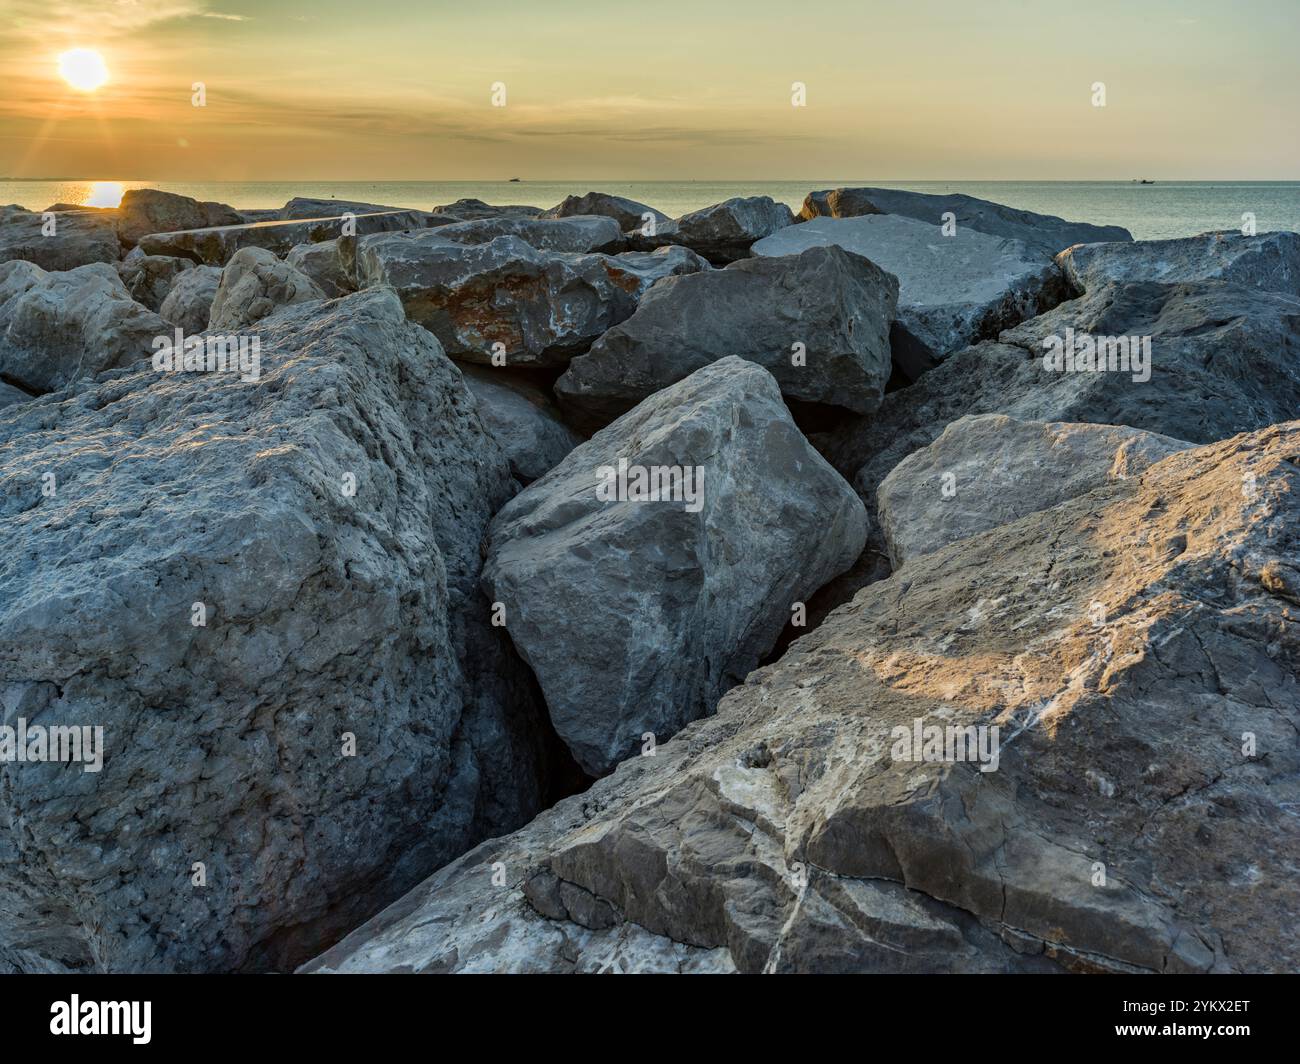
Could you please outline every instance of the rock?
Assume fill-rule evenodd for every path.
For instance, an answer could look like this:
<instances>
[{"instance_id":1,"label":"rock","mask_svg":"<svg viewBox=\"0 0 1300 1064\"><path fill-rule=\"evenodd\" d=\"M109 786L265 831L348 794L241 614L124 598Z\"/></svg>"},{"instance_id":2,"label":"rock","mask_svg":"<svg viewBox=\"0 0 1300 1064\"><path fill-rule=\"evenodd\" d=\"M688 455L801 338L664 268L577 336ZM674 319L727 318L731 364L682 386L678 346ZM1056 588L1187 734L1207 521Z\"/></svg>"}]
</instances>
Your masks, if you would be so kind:
<instances>
[{"instance_id":1,"label":"rock","mask_svg":"<svg viewBox=\"0 0 1300 1064\"><path fill-rule=\"evenodd\" d=\"M232 373L119 372L65 393L0 410L0 520L7 549L0 559L0 684L6 722L103 726L102 771L61 764L0 764L0 950L26 950L31 968L50 957L75 970L185 972L290 969L475 842L521 825L539 806L536 708L528 679L477 591L481 540L491 515L514 490L505 458L484 431L459 374L427 332L407 323L391 291L284 308L260 323L262 379L251 385ZM57 472L57 496L43 497L41 471ZM197 862L205 871L206 887L191 887Z\"/></svg>"},{"instance_id":2,"label":"rock","mask_svg":"<svg viewBox=\"0 0 1300 1064\"><path fill-rule=\"evenodd\" d=\"M215 330L236 331L252 326L279 307L325 298L324 293L308 276L264 249L247 246L236 253L223 270L211 307L208 327Z\"/></svg>"},{"instance_id":3,"label":"rock","mask_svg":"<svg viewBox=\"0 0 1300 1064\"><path fill-rule=\"evenodd\" d=\"M851 564L861 551L866 529L863 507L844 481L817 455L793 423L772 377L755 364L733 357L712 364L658 393L567 456L560 464L509 502L493 520L483 580L489 599L504 604L506 629L540 683L555 729L586 773L603 774L644 746L647 731L661 742L689 721L712 712L718 698L759 664L791 616L792 607ZM603 495L606 471L625 468L631 485L639 466L654 478L678 466L675 496L653 499Z\"/></svg>"},{"instance_id":4,"label":"rock","mask_svg":"<svg viewBox=\"0 0 1300 1064\"><path fill-rule=\"evenodd\" d=\"M281 220L308 220L339 217L347 213L354 215L385 213L404 213L413 209L364 202L326 198L294 197L273 214Z\"/></svg>"},{"instance_id":5,"label":"rock","mask_svg":"<svg viewBox=\"0 0 1300 1064\"><path fill-rule=\"evenodd\" d=\"M464 244L484 244L502 236L516 237L540 251L579 253L597 251L617 251L621 249L622 235L617 222L610 218L601 216L572 216L554 219L540 219L503 215L441 226L436 231L440 238Z\"/></svg>"},{"instance_id":6,"label":"rock","mask_svg":"<svg viewBox=\"0 0 1300 1064\"><path fill-rule=\"evenodd\" d=\"M207 329L213 303L222 275L222 268L210 266L198 266L177 276L159 310L159 315L171 326L181 328L186 335L196 334Z\"/></svg>"},{"instance_id":7,"label":"rock","mask_svg":"<svg viewBox=\"0 0 1300 1064\"><path fill-rule=\"evenodd\" d=\"M1153 282L1176 283L1218 279L1295 297L1300 296L1300 234L1292 232L1271 232L1249 237L1235 231L1205 233L1195 237L1127 243L1088 243L1065 250L1056 258L1070 283L1079 291L1090 291L1111 282Z\"/></svg>"},{"instance_id":8,"label":"rock","mask_svg":"<svg viewBox=\"0 0 1300 1064\"><path fill-rule=\"evenodd\" d=\"M957 226L993 236L1020 241L1032 250L1050 257L1075 244L1096 242L1132 241L1132 234L1122 227L1070 222L1057 217L1021 210L962 194L935 195L894 189L865 187L811 193L805 201L799 217L806 219L822 216L837 218L883 213L908 217L940 227L950 214Z\"/></svg>"},{"instance_id":9,"label":"rock","mask_svg":"<svg viewBox=\"0 0 1300 1064\"><path fill-rule=\"evenodd\" d=\"M466 854L303 969L315 972L689 970L763 972L1286 972L1300 965L1300 913L1290 865L1299 848L1300 752L1300 631L1293 620L1300 597L1300 422L1171 456L1140 475L917 559L858 597L723 699L716 714L552 809L521 831ZM985 728L974 760L930 760L909 741L917 728Z\"/></svg>"},{"instance_id":10,"label":"rock","mask_svg":"<svg viewBox=\"0 0 1300 1064\"><path fill-rule=\"evenodd\" d=\"M237 211L242 222L246 224L270 221L282 220L282 208L262 208L258 209L244 209Z\"/></svg>"},{"instance_id":11,"label":"rock","mask_svg":"<svg viewBox=\"0 0 1300 1064\"><path fill-rule=\"evenodd\" d=\"M117 214L117 232L122 243L127 246L137 245L142 237L153 234L242 224L241 214L225 204L198 201L192 198L155 189L129 189L124 193Z\"/></svg>"},{"instance_id":12,"label":"rock","mask_svg":"<svg viewBox=\"0 0 1300 1064\"><path fill-rule=\"evenodd\" d=\"M899 279L898 320L929 358L937 360L976 341L996 337L999 331L1050 308L1067 295L1061 275L1052 262L1018 243L959 228L952 237L944 237L940 228L895 215L874 215L844 219L818 218L787 228L753 245L757 256L789 256L812 247L834 244L867 258Z\"/></svg>"},{"instance_id":13,"label":"rock","mask_svg":"<svg viewBox=\"0 0 1300 1064\"><path fill-rule=\"evenodd\" d=\"M788 397L868 413L878 406L890 374L889 330L897 297L896 279L861 257L829 245L786 257L740 260L723 269L682 276L659 282L643 297L634 314L602 335L587 354L575 357L555 388L567 416L581 427L593 429L612 420L648 396L727 356L736 355L767 367Z\"/></svg>"},{"instance_id":14,"label":"rock","mask_svg":"<svg viewBox=\"0 0 1300 1064\"><path fill-rule=\"evenodd\" d=\"M509 460L512 474L525 485L539 478L556 465L584 440L563 423L549 398L543 390L506 371L462 364L461 369L487 431L503 450Z\"/></svg>"},{"instance_id":15,"label":"rock","mask_svg":"<svg viewBox=\"0 0 1300 1064\"><path fill-rule=\"evenodd\" d=\"M0 380L0 408L31 399L32 395L25 391Z\"/></svg>"},{"instance_id":16,"label":"rock","mask_svg":"<svg viewBox=\"0 0 1300 1064\"><path fill-rule=\"evenodd\" d=\"M563 218L573 216L601 215L615 219L621 231L625 232L642 230L647 224L647 217L651 220L656 231L670 232L675 226L674 220L649 206L627 198L599 192L590 192L582 196L569 196L557 206L543 213L540 218Z\"/></svg>"},{"instance_id":17,"label":"rock","mask_svg":"<svg viewBox=\"0 0 1300 1064\"><path fill-rule=\"evenodd\" d=\"M67 271L47 272L32 263L20 260L0 264L0 376L34 394L57 390L82 377L89 377L114 367L129 365L152 356L154 338L171 332L159 316L133 300L113 266L106 263L92 263Z\"/></svg>"},{"instance_id":18,"label":"rock","mask_svg":"<svg viewBox=\"0 0 1300 1064\"><path fill-rule=\"evenodd\" d=\"M344 236L345 227L357 235L423 228L423 218L417 210L366 215L344 216L297 221L268 222L154 234L141 238L139 245L147 254L178 255L208 265L224 266L236 251L244 247L261 247L282 257L298 244L324 241Z\"/></svg>"},{"instance_id":19,"label":"rock","mask_svg":"<svg viewBox=\"0 0 1300 1064\"><path fill-rule=\"evenodd\" d=\"M687 214L678 219L674 229L657 231L656 242L677 244L692 248L711 262L722 265L748 257L755 242L793 224L794 216L788 207L765 196L737 197Z\"/></svg>"},{"instance_id":20,"label":"rock","mask_svg":"<svg viewBox=\"0 0 1300 1064\"><path fill-rule=\"evenodd\" d=\"M332 240L297 245L286 254L285 261L309 277L330 298L352 293L357 290L356 269L357 238L353 237L339 237Z\"/></svg>"},{"instance_id":21,"label":"rock","mask_svg":"<svg viewBox=\"0 0 1300 1064\"><path fill-rule=\"evenodd\" d=\"M1003 333L998 343L983 343L954 355L911 386L887 395L875 415L823 440L824 453L853 483L872 511L877 486L905 456L933 442L948 424L967 414L1002 413L1017 419L1123 425L1194 443L1208 443L1286 420L1300 409L1300 301L1219 281L1183 285L1139 284L1106 286ZM1068 330L1098 339L1150 337L1149 379L1141 372L1100 372L1058 372L1044 367L1045 337L1065 338Z\"/></svg>"},{"instance_id":22,"label":"rock","mask_svg":"<svg viewBox=\"0 0 1300 1064\"><path fill-rule=\"evenodd\" d=\"M1151 465L1191 444L1157 434L1121 426L1017 420L997 413L964 417L948 425L932 445L915 451L893 468L878 488L877 503L881 531L895 569L913 558L1076 497L1114 481L1136 476Z\"/></svg>"},{"instance_id":23,"label":"rock","mask_svg":"<svg viewBox=\"0 0 1300 1064\"><path fill-rule=\"evenodd\" d=\"M515 205L495 206L473 198L463 198L451 204L432 207L431 213L436 216L443 215L450 216L458 221L500 217L504 215L510 215L522 217L536 217L542 214L543 208L526 205Z\"/></svg>"},{"instance_id":24,"label":"rock","mask_svg":"<svg viewBox=\"0 0 1300 1064\"><path fill-rule=\"evenodd\" d=\"M13 204L0 211L0 263L13 260L29 261L48 271L64 271L95 262L115 263L122 256L113 216L82 210L45 214L29 212Z\"/></svg>"},{"instance_id":25,"label":"rock","mask_svg":"<svg viewBox=\"0 0 1300 1064\"><path fill-rule=\"evenodd\" d=\"M116 264L116 269L132 298L153 311L157 311L166 297L175 279L180 273L193 269L195 264L190 259L168 256L152 256L144 254L139 248L134 248L122 261Z\"/></svg>"},{"instance_id":26,"label":"rock","mask_svg":"<svg viewBox=\"0 0 1300 1064\"><path fill-rule=\"evenodd\" d=\"M399 292L408 317L436 334L448 353L461 360L490 364L494 344L500 344L508 366L563 366L575 354L586 350L606 329L631 315L641 295L656 281L664 277L709 268L704 260L684 248L667 248L655 253L568 255L540 251L516 237L500 237L488 243L465 245L442 238L442 230L368 237L360 242L357 258L358 286L391 285Z\"/></svg>"}]
</instances>

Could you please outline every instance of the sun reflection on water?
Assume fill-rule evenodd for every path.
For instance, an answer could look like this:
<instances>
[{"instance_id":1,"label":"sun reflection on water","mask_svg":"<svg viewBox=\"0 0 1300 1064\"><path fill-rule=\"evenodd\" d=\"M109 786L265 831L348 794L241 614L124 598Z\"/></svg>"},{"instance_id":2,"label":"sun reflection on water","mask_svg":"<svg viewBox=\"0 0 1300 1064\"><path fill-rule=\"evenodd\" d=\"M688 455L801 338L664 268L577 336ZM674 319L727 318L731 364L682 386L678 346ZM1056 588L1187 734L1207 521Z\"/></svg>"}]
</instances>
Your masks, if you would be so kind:
<instances>
[{"instance_id":1,"label":"sun reflection on water","mask_svg":"<svg viewBox=\"0 0 1300 1064\"><path fill-rule=\"evenodd\" d=\"M92 207L115 207L119 206L124 193L123 183L111 181L96 181L91 184L82 205Z\"/></svg>"}]
</instances>

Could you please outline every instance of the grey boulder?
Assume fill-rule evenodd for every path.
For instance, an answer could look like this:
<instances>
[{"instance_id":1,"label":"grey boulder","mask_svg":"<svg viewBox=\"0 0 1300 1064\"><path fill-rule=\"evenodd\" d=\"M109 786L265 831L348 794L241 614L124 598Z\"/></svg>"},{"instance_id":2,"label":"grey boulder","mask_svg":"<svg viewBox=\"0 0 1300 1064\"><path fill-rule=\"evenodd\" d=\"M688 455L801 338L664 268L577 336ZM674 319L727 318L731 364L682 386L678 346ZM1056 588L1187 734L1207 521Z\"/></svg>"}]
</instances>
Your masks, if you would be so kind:
<instances>
[{"instance_id":1,"label":"grey boulder","mask_svg":"<svg viewBox=\"0 0 1300 1064\"><path fill-rule=\"evenodd\" d=\"M172 285L179 274L196 267L190 259L170 256L153 256L144 254L139 248L135 248L115 266L133 299L152 310L157 311L166 297Z\"/></svg>"},{"instance_id":2,"label":"grey boulder","mask_svg":"<svg viewBox=\"0 0 1300 1064\"><path fill-rule=\"evenodd\" d=\"M1291 869L1299 846L1300 630L1293 619L1300 596L1300 422L1166 457L1144 473L921 557L865 591L722 700L717 712L506 838L491 840L455 862L305 967L308 972L638 971L849 972L1293 972L1300 963L1300 912Z\"/></svg>"},{"instance_id":3,"label":"grey boulder","mask_svg":"<svg viewBox=\"0 0 1300 1064\"><path fill-rule=\"evenodd\" d=\"M836 245L865 257L899 279L898 321L930 360L937 360L976 341L996 337L999 331L1052 307L1068 294L1060 273L1051 260L1021 243L960 228L951 236L944 236L940 227L897 215L872 215L850 218L819 218L789 227L753 245L757 256L788 256L816 246Z\"/></svg>"},{"instance_id":4,"label":"grey boulder","mask_svg":"<svg viewBox=\"0 0 1300 1064\"><path fill-rule=\"evenodd\" d=\"M141 238L150 234L241 224L242 220L240 213L225 204L199 201L192 198L155 189L129 189L124 194L117 212L116 223L119 239L127 247L137 245Z\"/></svg>"},{"instance_id":5,"label":"grey boulder","mask_svg":"<svg viewBox=\"0 0 1300 1064\"><path fill-rule=\"evenodd\" d=\"M132 299L114 267L106 263L92 263L66 271L47 272L29 261L17 260L0 264L0 375L26 390L39 393L56 390L80 378L92 376L112 367L128 366L152 356L154 338L171 333L164 320Z\"/></svg>"},{"instance_id":6,"label":"grey boulder","mask_svg":"<svg viewBox=\"0 0 1300 1064\"><path fill-rule=\"evenodd\" d=\"M64 271L95 262L113 263L121 259L121 248L112 214L77 209L50 213L50 217L15 206L0 209L0 261L25 260L51 271Z\"/></svg>"},{"instance_id":7,"label":"grey boulder","mask_svg":"<svg viewBox=\"0 0 1300 1064\"><path fill-rule=\"evenodd\" d=\"M1192 444L1124 426L1018 420L1001 414L968 415L948 425L934 442L910 455L892 469L877 491L879 525L894 568L915 557L1081 495L1114 481L1136 476L1152 464Z\"/></svg>"},{"instance_id":8,"label":"grey boulder","mask_svg":"<svg viewBox=\"0 0 1300 1064\"><path fill-rule=\"evenodd\" d=\"M479 596L480 543L490 517L515 489L504 457L482 428L460 375L427 332L407 322L391 291L285 308L261 323L262 380L254 385L231 373L117 372L63 393L0 410L0 523L7 548L0 562L0 688L6 721L103 727L102 770L57 763L0 764L0 952L30 970L201 972L292 968L477 841L516 828L538 810L538 719L530 681ZM43 494L44 471L56 475L56 492Z\"/></svg>"},{"instance_id":9,"label":"grey boulder","mask_svg":"<svg viewBox=\"0 0 1300 1064\"><path fill-rule=\"evenodd\" d=\"M590 192L582 196L571 195L555 207L542 213L541 218L561 218L579 215L599 215L613 218L618 224L621 231L635 233L648 229L667 232L676 224L666 215L645 204L627 198L600 192Z\"/></svg>"},{"instance_id":10,"label":"grey boulder","mask_svg":"<svg viewBox=\"0 0 1300 1064\"><path fill-rule=\"evenodd\" d=\"M505 506L493 521L483 579L488 596L503 606L506 631L539 680L554 728L587 773L605 774L648 742L662 741L690 721L712 712L720 695L746 677L772 647L796 605L853 562L865 542L865 510L848 485L808 444L789 415L774 379L758 365L733 357L713 363L652 397L579 448ZM647 492L638 491L638 470L650 480Z\"/></svg>"},{"instance_id":11,"label":"grey boulder","mask_svg":"<svg viewBox=\"0 0 1300 1064\"><path fill-rule=\"evenodd\" d=\"M652 242L679 244L693 249L714 264L723 265L749 256L754 243L794 223L794 216L788 207L765 196L735 197L681 216L671 228L657 230Z\"/></svg>"},{"instance_id":12,"label":"grey boulder","mask_svg":"<svg viewBox=\"0 0 1300 1064\"><path fill-rule=\"evenodd\" d=\"M860 187L811 193L805 200L800 216L805 219L823 216L838 218L880 213L905 216L938 226L950 215L957 226L994 236L1021 241L1030 249L1051 257L1077 243L1132 241L1132 234L1122 227L1070 222L1055 216L1040 214L961 194L931 194L876 187Z\"/></svg>"},{"instance_id":13,"label":"grey boulder","mask_svg":"<svg viewBox=\"0 0 1300 1064\"><path fill-rule=\"evenodd\" d=\"M476 402L479 414L488 432L505 453L515 478L525 485L539 478L556 465L584 440L561 421L553 403L542 388L505 370L460 364L466 383Z\"/></svg>"},{"instance_id":14,"label":"grey boulder","mask_svg":"<svg viewBox=\"0 0 1300 1064\"><path fill-rule=\"evenodd\" d=\"M181 328L185 334L192 335L204 331L208 326L212 307L222 275L222 269L214 266L198 266L177 276L159 309L159 316L172 326Z\"/></svg>"},{"instance_id":15,"label":"grey boulder","mask_svg":"<svg viewBox=\"0 0 1300 1064\"><path fill-rule=\"evenodd\" d=\"M357 237L342 236L330 240L296 245L285 255L285 261L306 275L328 296L332 298L352 293L357 290L356 265Z\"/></svg>"},{"instance_id":16,"label":"grey boulder","mask_svg":"<svg viewBox=\"0 0 1300 1064\"><path fill-rule=\"evenodd\" d=\"M569 216L558 218L532 218L510 215L501 215L481 219L462 221L436 228L436 233L440 238L464 244L484 244L502 236L515 237L541 251L580 253L596 251L617 251L621 249L622 235L617 222L611 218L597 215Z\"/></svg>"},{"instance_id":17,"label":"grey boulder","mask_svg":"<svg viewBox=\"0 0 1300 1064\"><path fill-rule=\"evenodd\" d=\"M527 205L491 205L481 200L473 198L463 198L452 203L433 207L431 213L436 216L445 216L456 221L464 221L505 216L512 216L528 218L541 216L543 208Z\"/></svg>"},{"instance_id":18,"label":"grey boulder","mask_svg":"<svg viewBox=\"0 0 1300 1064\"><path fill-rule=\"evenodd\" d=\"M265 249L246 247L237 252L224 268L211 305L208 327L215 330L240 330L252 326L280 307L324 298L324 293L309 277Z\"/></svg>"},{"instance_id":19,"label":"grey boulder","mask_svg":"<svg viewBox=\"0 0 1300 1064\"><path fill-rule=\"evenodd\" d=\"M1108 283L1149 282L1173 283L1221 280L1300 298L1300 234L1292 232L1271 232L1248 237L1238 231L1206 233L1186 238L1125 243L1088 243L1065 250L1056 258L1070 283L1079 291L1091 291Z\"/></svg>"},{"instance_id":20,"label":"grey boulder","mask_svg":"<svg viewBox=\"0 0 1300 1064\"><path fill-rule=\"evenodd\" d=\"M668 279L653 286L631 316L602 335L587 354L576 357L555 386L563 410L580 427L591 429L608 423L646 397L727 356L736 355L766 367L788 397L868 414L879 404L890 375L889 333L898 291L895 279L861 256L830 246L811 248L799 254L741 260L721 269Z\"/></svg>"},{"instance_id":21,"label":"grey boulder","mask_svg":"<svg viewBox=\"0 0 1300 1064\"><path fill-rule=\"evenodd\" d=\"M662 277L708 269L708 263L685 248L668 248L652 253L574 255L541 251L515 236L499 237L486 244L461 244L441 237L443 229L367 237L360 242L357 254L358 286L391 285L397 290L409 318L435 333L450 356L467 361L492 364L494 354L503 357L507 366L563 366L609 328L632 314L642 294Z\"/></svg>"}]
</instances>

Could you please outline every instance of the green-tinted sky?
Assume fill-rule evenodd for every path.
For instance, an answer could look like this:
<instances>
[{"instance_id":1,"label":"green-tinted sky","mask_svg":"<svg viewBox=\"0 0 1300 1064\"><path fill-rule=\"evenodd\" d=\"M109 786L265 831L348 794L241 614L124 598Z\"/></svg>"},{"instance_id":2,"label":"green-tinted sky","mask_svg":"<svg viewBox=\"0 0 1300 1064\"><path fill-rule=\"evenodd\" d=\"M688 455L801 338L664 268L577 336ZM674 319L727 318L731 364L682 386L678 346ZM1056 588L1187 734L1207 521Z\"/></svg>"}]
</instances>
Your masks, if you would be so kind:
<instances>
[{"instance_id":1,"label":"green-tinted sky","mask_svg":"<svg viewBox=\"0 0 1300 1064\"><path fill-rule=\"evenodd\" d=\"M199 180L382 179L786 179L844 177L911 179L1300 178L1300 0L964 0L530 0L0 0L0 176ZM102 52L113 79L93 94L75 92L57 75L57 55L76 46ZM207 107L190 105L194 81L206 82ZM805 83L807 107L791 107L791 85ZM506 107L490 103L495 81L506 85ZM1093 107L1093 82L1105 83L1106 107Z\"/></svg>"}]
</instances>

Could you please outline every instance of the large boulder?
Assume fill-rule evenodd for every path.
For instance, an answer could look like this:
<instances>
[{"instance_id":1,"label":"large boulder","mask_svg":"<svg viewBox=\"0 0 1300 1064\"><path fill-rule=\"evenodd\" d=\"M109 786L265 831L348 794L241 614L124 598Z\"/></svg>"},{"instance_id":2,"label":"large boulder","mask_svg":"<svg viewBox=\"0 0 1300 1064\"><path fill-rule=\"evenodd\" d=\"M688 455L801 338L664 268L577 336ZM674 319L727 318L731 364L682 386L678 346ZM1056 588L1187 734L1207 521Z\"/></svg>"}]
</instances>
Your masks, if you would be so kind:
<instances>
[{"instance_id":1,"label":"large boulder","mask_svg":"<svg viewBox=\"0 0 1300 1064\"><path fill-rule=\"evenodd\" d=\"M895 569L910 559L1086 493L1115 480L1135 476L1154 463L1191 444L1154 433L1122 426L1020 420L999 414L966 416L948 425L933 443L911 454L892 469L877 491L878 522Z\"/></svg>"},{"instance_id":2,"label":"large boulder","mask_svg":"<svg viewBox=\"0 0 1300 1064\"><path fill-rule=\"evenodd\" d=\"M564 424L546 392L535 384L505 370L462 364L461 369L487 431L505 452L514 477L525 485L539 478L555 466L584 440Z\"/></svg>"},{"instance_id":3,"label":"large boulder","mask_svg":"<svg viewBox=\"0 0 1300 1064\"><path fill-rule=\"evenodd\" d=\"M1110 283L1147 282L1177 283L1210 280L1226 281L1300 298L1300 232L1273 232L1250 236L1234 231L1204 233L1194 237L1126 243L1087 243L1062 251L1057 260L1070 283L1079 291L1090 291Z\"/></svg>"},{"instance_id":4,"label":"large boulder","mask_svg":"<svg viewBox=\"0 0 1300 1064\"><path fill-rule=\"evenodd\" d=\"M0 762L0 953L26 968L174 972L282 969L298 964L476 841L511 830L537 811L541 778L531 683L479 595L480 543L491 515L514 490L505 458L483 429L459 373L427 332L407 322L393 293L378 291L283 309L260 324L262 377L255 385L232 373L125 372L0 411L0 519L7 548L0 560L0 683L6 723L102 727L102 766Z\"/></svg>"},{"instance_id":5,"label":"large boulder","mask_svg":"<svg viewBox=\"0 0 1300 1064\"><path fill-rule=\"evenodd\" d=\"M214 266L197 266L192 270L179 274L159 308L159 316L172 326L181 328L186 335L200 333L208 327L212 307L222 275L222 269Z\"/></svg>"},{"instance_id":6,"label":"large boulder","mask_svg":"<svg viewBox=\"0 0 1300 1064\"><path fill-rule=\"evenodd\" d=\"M409 208L330 198L294 197L274 214L281 220L307 220L340 216L346 213L356 215L407 211Z\"/></svg>"},{"instance_id":7,"label":"large boulder","mask_svg":"<svg viewBox=\"0 0 1300 1064\"><path fill-rule=\"evenodd\" d=\"M13 205L0 209L0 263L12 260L25 260L51 271L64 271L95 262L114 263L122 257L113 215L85 210L38 213Z\"/></svg>"},{"instance_id":8,"label":"large boulder","mask_svg":"<svg viewBox=\"0 0 1300 1064\"><path fill-rule=\"evenodd\" d=\"M424 218L419 211L396 211L358 215L349 215L294 221L275 221L151 234L140 239L139 245L147 254L183 256L202 264L223 266L242 247L261 247L283 257L297 244L330 240L343 236L424 229Z\"/></svg>"},{"instance_id":9,"label":"large boulder","mask_svg":"<svg viewBox=\"0 0 1300 1064\"><path fill-rule=\"evenodd\" d=\"M357 290L356 264L357 238L352 236L342 236L331 240L296 245L285 255L285 262L299 270L313 281L326 295L332 298L352 293Z\"/></svg>"},{"instance_id":10,"label":"large boulder","mask_svg":"<svg viewBox=\"0 0 1300 1064\"><path fill-rule=\"evenodd\" d=\"M483 579L488 595L504 607L505 627L537 676L555 729L585 772L602 775L650 741L663 740L692 720L711 712L722 693L742 680L771 649L795 606L852 563L865 542L865 511L847 484L811 447L794 424L771 374L735 356L712 364L649 399L577 449L503 508L493 521Z\"/></svg>"},{"instance_id":11,"label":"large boulder","mask_svg":"<svg viewBox=\"0 0 1300 1064\"><path fill-rule=\"evenodd\" d=\"M889 333L898 293L896 279L862 257L828 245L786 257L745 259L721 269L668 279L650 288L633 314L600 337L587 354L575 357L555 387L565 413L585 429L602 426L654 393L725 357L737 355L767 367L790 398L841 407L864 414L878 406L891 372Z\"/></svg>"},{"instance_id":12,"label":"large boulder","mask_svg":"<svg viewBox=\"0 0 1300 1064\"><path fill-rule=\"evenodd\" d=\"M309 277L265 249L246 247L237 252L224 268L210 308L209 328L216 330L240 330L254 325L279 307L325 298L325 294Z\"/></svg>"},{"instance_id":13,"label":"large boulder","mask_svg":"<svg viewBox=\"0 0 1300 1064\"><path fill-rule=\"evenodd\" d=\"M963 194L931 194L875 187L859 187L810 193L805 201L799 216L806 220L821 216L839 218L881 213L904 216L939 226L950 219L960 228L967 228L990 235L1019 241L1032 250L1050 257L1075 244L1097 242L1132 241L1132 233L1121 227L1067 221L1058 217L1021 210Z\"/></svg>"},{"instance_id":14,"label":"large boulder","mask_svg":"<svg viewBox=\"0 0 1300 1064\"><path fill-rule=\"evenodd\" d=\"M92 263L66 271L47 272L29 261L17 260L0 264L0 375L24 389L39 393L60 389L75 380L152 357L154 339L171 331L159 316L133 300L114 267L106 263Z\"/></svg>"},{"instance_id":15,"label":"large boulder","mask_svg":"<svg viewBox=\"0 0 1300 1064\"><path fill-rule=\"evenodd\" d=\"M465 244L484 244L502 236L515 237L542 251L578 253L621 250L622 234L618 224L614 219L600 215L570 216L559 218L531 218L512 215L501 215L480 219L463 221L436 228L439 238Z\"/></svg>"},{"instance_id":16,"label":"large boulder","mask_svg":"<svg viewBox=\"0 0 1300 1064\"><path fill-rule=\"evenodd\" d=\"M715 264L723 265L749 256L755 242L793 224L794 216L789 207L766 196L736 197L684 215L668 228L656 228L656 235L648 239L650 243L683 245L691 248Z\"/></svg>"},{"instance_id":17,"label":"large boulder","mask_svg":"<svg viewBox=\"0 0 1300 1064\"><path fill-rule=\"evenodd\" d=\"M132 298L152 310L157 311L169 292L172 285L179 274L195 268L195 264L188 258L146 255L139 248L135 248L115 266Z\"/></svg>"},{"instance_id":18,"label":"large boulder","mask_svg":"<svg viewBox=\"0 0 1300 1064\"><path fill-rule=\"evenodd\" d=\"M116 222L118 235L124 246L135 246L142 237L152 234L241 224L242 220L240 213L225 204L199 201L192 198L155 189L129 189L123 195L117 214Z\"/></svg>"},{"instance_id":19,"label":"large boulder","mask_svg":"<svg viewBox=\"0 0 1300 1064\"><path fill-rule=\"evenodd\" d=\"M789 256L813 247L835 245L864 256L899 279L898 321L930 360L937 360L972 343L996 337L999 331L1052 307L1068 294L1059 271L1048 258L1018 242L959 228L949 237L938 226L895 215L871 215L844 219L820 218L789 227L754 244L753 253L759 256Z\"/></svg>"},{"instance_id":20,"label":"large boulder","mask_svg":"<svg viewBox=\"0 0 1300 1064\"><path fill-rule=\"evenodd\" d=\"M543 208L527 205L491 205L481 200L473 198L463 198L452 203L433 207L430 213L436 216L444 216L456 221L463 221L499 217L505 215L528 218L541 216Z\"/></svg>"},{"instance_id":21,"label":"large boulder","mask_svg":"<svg viewBox=\"0 0 1300 1064\"><path fill-rule=\"evenodd\" d=\"M668 216L645 204L627 198L600 192L590 192L582 196L570 195L558 205L542 213L541 218L559 218L598 215L613 218L623 232L637 232L649 227L656 231L668 232L676 224Z\"/></svg>"},{"instance_id":22,"label":"large boulder","mask_svg":"<svg viewBox=\"0 0 1300 1064\"><path fill-rule=\"evenodd\" d=\"M1300 422L1173 455L1137 476L923 556L867 590L722 700L718 713L557 806L515 835L483 843L306 967L310 971L502 971L989 972L1288 972L1300 965L1300 904L1292 869L1299 848L1300 712L1300 469Z\"/></svg>"},{"instance_id":23,"label":"large boulder","mask_svg":"<svg viewBox=\"0 0 1300 1064\"><path fill-rule=\"evenodd\" d=\"M442 238L445 229L363 238L356 255L359 287L381 284L392 285L400 295L408 317L436 334L449 354L463 360L490 364L496 352L504 356L508 366L562 366L612 326L632 315L642 294L661 278L710 268L702 258L684 248L668 248L652 253L574 255L541 251L515 236L499 237L486 244L462 244Z\"/></svg>"}]
</instances>

